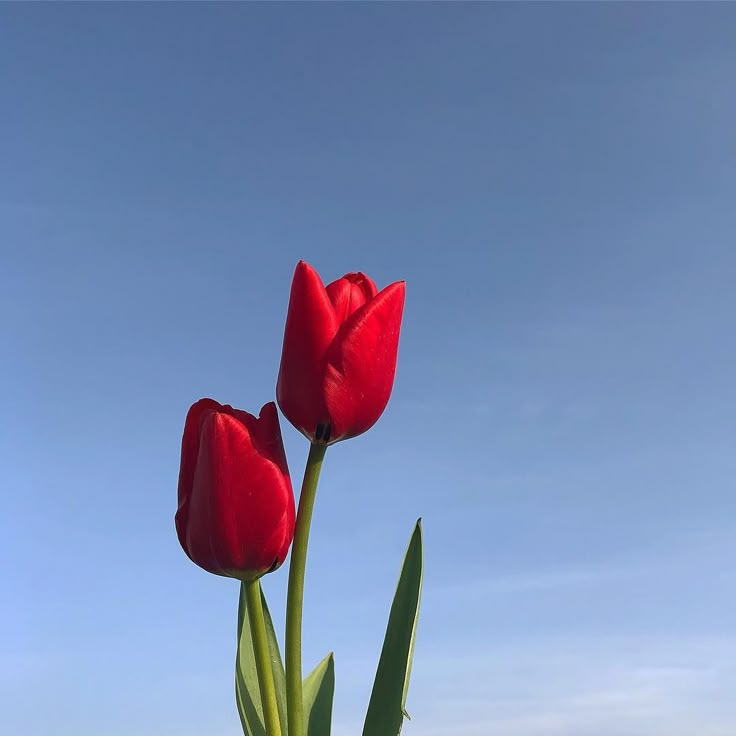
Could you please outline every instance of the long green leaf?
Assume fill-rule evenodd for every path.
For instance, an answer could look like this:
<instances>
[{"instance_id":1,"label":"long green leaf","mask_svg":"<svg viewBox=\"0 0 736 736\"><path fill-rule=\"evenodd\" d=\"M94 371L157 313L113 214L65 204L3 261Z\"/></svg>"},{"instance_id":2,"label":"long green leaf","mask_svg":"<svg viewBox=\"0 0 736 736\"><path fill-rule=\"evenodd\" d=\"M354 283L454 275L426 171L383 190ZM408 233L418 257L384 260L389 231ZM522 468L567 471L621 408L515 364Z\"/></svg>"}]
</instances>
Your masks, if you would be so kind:
<instances>
[{"instance_id":1,"label":"long green leaf","mask_svg":"<svg viewBox=\"0 0 736 736\"><path fill-rule=\"evenodd\" d=\"M238 615L238 628L237 635L238 643L236 659L236 702L245 736L266 736L259 686L245 595L245 586L241 582ZM284 668L270 613L263 592L261 591L267 635L276 691L279 714L283 736L287 736L285 681Z\"/></svg>"},{"instance_id":2,"label":"long green leaf","mask_svg":"<svg viewBox=\"0 0 736 736\"><path fill-rule=\"evenodd\" d=\"M308 736L330 736L331 729L332 709L335 682L334 667L334 658L332 652L321 661L304 681L303 686L303 702Z\"/></svg>"},{"instance_id":3,"label":"long green leaf","mask_svg":"<svg viewBox=\"0 0 736 736\"><path fill-rule=\"evenodd\" d=\"M410 676L421 593L423 560L421 519L418 519L406 552L392 606L363 730L363 736L396 736L400 733L404 717L409 717L405 707Z\"/></svg>"}]
</instances>

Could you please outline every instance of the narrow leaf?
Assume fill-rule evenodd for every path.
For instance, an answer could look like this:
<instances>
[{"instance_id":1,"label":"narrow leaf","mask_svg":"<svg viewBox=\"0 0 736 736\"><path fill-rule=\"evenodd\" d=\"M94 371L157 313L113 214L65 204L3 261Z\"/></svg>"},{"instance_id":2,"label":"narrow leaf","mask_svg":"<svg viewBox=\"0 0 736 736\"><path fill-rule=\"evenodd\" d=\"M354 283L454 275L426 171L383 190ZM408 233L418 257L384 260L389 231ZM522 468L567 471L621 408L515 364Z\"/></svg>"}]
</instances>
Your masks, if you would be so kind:
<instances>
[{"instance_id":1,"label":"narrow leaf","mask_svg":"<svg viewBox=\"0 0 736 736\"><path fill-rule=\"evenodd\" d=\"M303 686L303 698L305 719L307 726L307 736L330 736L331 728L332 708L335 682L334 667L334 658L332 652L320 662L304 681Z\"/></svg>"},{"instance_id":2,"label":"narrow leaf","mask_svg":"<svg viewBox=\"0 0 736 736\"><path fill-rule=\"evenodd\" d=\"M245 595L245 586L241 582L238 615L238 645L236 659L236 702L245 736L266 736L260 692ZM270 613L262 589L261 592L266 628L282 732L282 736L287 736L285 681L284 668Z\"/></svg>"},{"instance_id":3,"label":"narrow leaf","mask_svg":"<svg viewBox=\"0 0 736 736\"><path fill-rule=\"evenodd\" d=\"M363 736L396 736L400 733L404 716L408 717L405 707L410 676L421 593L423 560L421 518L416 525L408 546L391 608L390 615L363 730Z\"/></svg>"}]
</instances>

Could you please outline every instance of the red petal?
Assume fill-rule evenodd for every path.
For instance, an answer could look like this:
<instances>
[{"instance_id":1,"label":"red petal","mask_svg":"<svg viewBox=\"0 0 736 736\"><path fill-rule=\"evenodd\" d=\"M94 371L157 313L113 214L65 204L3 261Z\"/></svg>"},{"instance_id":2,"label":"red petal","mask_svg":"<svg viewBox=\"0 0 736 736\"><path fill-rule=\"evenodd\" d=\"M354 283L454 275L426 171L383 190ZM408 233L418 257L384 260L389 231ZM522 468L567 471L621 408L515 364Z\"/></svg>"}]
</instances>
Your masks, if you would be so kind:
<instances>
[{"instance_id":1,"label":"red petal","mask_svg":"<svg viewBox=\"0 0 736 736\"><path fill-rule=\"evenodd\" d=\"M364 274L359 273L350 273L328 285L326 291L333 305L336 318L340 324L344 322L358 309L376 296L377 290L374 282Z\"/></svg>"},{"instance_id":2,"label":"red petal","mask_svg":"<svg viewBox=\"0 0 736 736\"><path fill-rule=\"evenodd\" d=\"M222 409L221 404L209 398L203 398L191 406L187 414L182 441L181 460L178 487L178 507L175 518L175 524L180 542L186 551L185 539L189 510L189 500L191 495L197 459L199 451L201 425L204 418L210 413Z\"/></svg>"},{"instance_id":3,"label":"red petal","mask_svg":"<svg viewBox=\"0 0 736 736\"><path fill-rule=\"evenodd\" d=\"M326 403L332 423L331 441L355 436L369 429L380 417L390 397L394 379L405 292L405 282L397 282L385 288L371 301L354 313L342 326L328 352L324 387Z\"/></svg>"},{"instance_id":4,"label":"red petal","mask_svg":"<svg viewBox=\"0 0 736 736\"><path fill-rule=\"evenodd\" d=\"M288 466L284 449L277 410L274 402L268 402L261 409L258 420L256 420L253 432L257 441L257 447L262 454L277 465L285 476L289 476Z\"/></svg>"},{"instance_id":5,"label":"red petal","mask_svg":"<svg viewBox=\"0 0 736 736\"><path fill-rule=\"evenodd\" d=\"M326 410L322 394L322 389L326 352L339 327L332 304L317 272L301 260L296 268L292 284L284 337L281 363L277 385L277 399L283 413L295 427L309 436L313 435L317 424L326 418Z\"/></svg>"},{"instance_id":6,"label":"red petal","mask_svg":"<svg viewBox=\"0 0 736 736\"><path fill-rule=\"evenodd\" d=\"M186 542L192 557L199 565L212 572L244 578L253 577L266 571L278 560L284 558L293 532L294 502L290 481L277 462L261 452L245 424L234 414L218 413L209 415L204 422L194 482Z\"/></svg>"}]
</instances>

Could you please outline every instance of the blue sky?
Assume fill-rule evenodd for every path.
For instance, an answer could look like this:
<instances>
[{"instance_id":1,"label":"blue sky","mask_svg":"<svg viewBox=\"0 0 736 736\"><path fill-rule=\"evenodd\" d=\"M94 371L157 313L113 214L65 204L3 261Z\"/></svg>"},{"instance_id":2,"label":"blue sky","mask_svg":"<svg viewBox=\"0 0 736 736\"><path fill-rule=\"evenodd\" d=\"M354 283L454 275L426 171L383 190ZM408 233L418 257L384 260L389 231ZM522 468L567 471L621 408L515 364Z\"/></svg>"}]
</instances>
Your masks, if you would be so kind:
<instances>
[{"instance_id":1,"label":"blue sky","mask_svg":"<svg viewBox=\"0 0 736 736\"><path fill-rule=\"evenodd\" d=\"M417 515L425 519L426 577L406 736L732 736L736 731L736 520L735 283L736 120L736 7L728 4L349 4L7 4L0 8L0 217L3 404L0 536L4 606L0 607L0 731L11 736L237 736L240 731L232 693L237 584L199 571L180 552L173 527L180 436L187 407L206 394L253 412L273 397L291 274L302 257L328 280L362 269L382 285L405 278L408 293L397 379L391 404L373 431L330 449L318 498L307 581L305 662L336 652L335 736L359 734L401 556ZM283 422L292 476L298 485L307 448L304 439ZM280 627L286 568L264 582Z\"/></svg>"}]
</instances>

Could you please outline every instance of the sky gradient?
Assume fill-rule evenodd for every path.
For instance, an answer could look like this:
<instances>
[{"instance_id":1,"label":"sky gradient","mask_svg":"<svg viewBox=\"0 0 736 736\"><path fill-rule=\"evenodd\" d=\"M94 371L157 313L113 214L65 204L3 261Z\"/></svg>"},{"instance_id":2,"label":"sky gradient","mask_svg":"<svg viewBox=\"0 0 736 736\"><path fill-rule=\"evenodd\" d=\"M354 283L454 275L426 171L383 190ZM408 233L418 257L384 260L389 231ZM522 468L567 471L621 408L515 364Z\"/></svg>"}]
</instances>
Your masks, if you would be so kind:
<instances>
[{"instance_id":1,"label":"sky gradient","mask_svg":"<svg viewBox=\"0 0 736 736\"><path fill-rule=\"evenodd\" d=\"M255 413L274 393L291 275L298 259L308 260L327 281L360 269L382 285L405 278L407 298L396 386L386 413L368 434L329 449L317 502L305 593L305 667L336 651L335 736L359 734L401 557L416 517L425 520L425 584L405 736L732 736L736 731L736 400L736 247L736 8L735 4L28 4L0 5L0 249L1 382L3 395L0 544L4 606L0 607L0 733L16 736L239 736L233 689L237 583L206 574L191 564L177 544L173 523L181 432L188 405L205 395ZM298 486L307 449L305 440L282 420L292 477ZM280 626L286 567L263 583Z\"/></svg>"}]
</instances>

